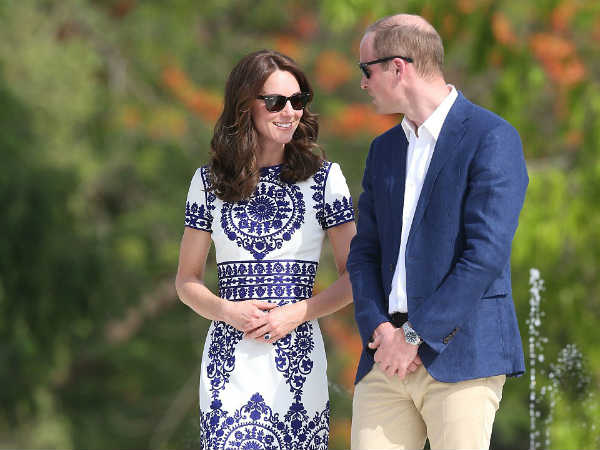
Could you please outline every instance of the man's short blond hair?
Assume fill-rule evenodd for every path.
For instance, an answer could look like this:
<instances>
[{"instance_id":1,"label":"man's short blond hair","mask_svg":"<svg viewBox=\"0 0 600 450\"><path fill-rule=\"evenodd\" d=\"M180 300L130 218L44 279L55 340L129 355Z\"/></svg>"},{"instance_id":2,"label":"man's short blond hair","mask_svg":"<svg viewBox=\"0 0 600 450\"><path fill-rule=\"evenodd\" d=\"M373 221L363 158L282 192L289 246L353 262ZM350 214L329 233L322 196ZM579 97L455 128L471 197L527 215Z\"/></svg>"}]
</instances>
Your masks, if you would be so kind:
<instances>
[{"instance_id":1,"label":"man's short blond hair","mask_svg":"<svg viewBox=\"0 0 600 450\"><path fill-rule=\"evenodd\" d=\"M442 40L435 28L422 18L413 16L416 20L402 20L397 16L389 16L379 20L368 27L365 34L374 33L373 48L376 56L380 58L397 55L413 58L416 73L425 78L431 78L432 76L443 75L444 50ZM385 63L388 67L389 67L389 63Z\"/></svg>"}]
</instances>

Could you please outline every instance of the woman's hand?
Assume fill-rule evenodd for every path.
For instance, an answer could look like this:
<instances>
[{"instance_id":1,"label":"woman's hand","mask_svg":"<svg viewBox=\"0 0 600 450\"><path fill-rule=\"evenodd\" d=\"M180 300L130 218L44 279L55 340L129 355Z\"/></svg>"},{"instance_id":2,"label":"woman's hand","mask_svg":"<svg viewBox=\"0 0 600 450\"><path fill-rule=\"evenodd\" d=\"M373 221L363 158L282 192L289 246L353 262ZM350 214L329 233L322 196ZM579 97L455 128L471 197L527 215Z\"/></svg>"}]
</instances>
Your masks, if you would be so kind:
<instances>
[{"instance_id":1,"label":"woman's hand","mask_svg":"<svg viewBox=\"0 0 600 450\"><path fill-rule=\"evenodd\" d=\"M227 302L227 309L225 312L225 322L242 332L246 333L261 327L265 325L269 319L268 311L278 306L276 304L258 300L247 300L238 302L230 301Z\"/></svg>"},{"instance_id":2,"label":"woman's hand","mask_svg":"<svg viewBox=\"0 0 600 450\"><path fill-rule=\"evenodd\" d=\"M262 325L246 333L245 337L255 339L260 342L271 344L284 337L301 324L305 314L306 306L304 300L296 303L290 303L273 309L266 315L267 321ZM268 332L269 339L264 338Z\"/></svg>"}]
</instances>

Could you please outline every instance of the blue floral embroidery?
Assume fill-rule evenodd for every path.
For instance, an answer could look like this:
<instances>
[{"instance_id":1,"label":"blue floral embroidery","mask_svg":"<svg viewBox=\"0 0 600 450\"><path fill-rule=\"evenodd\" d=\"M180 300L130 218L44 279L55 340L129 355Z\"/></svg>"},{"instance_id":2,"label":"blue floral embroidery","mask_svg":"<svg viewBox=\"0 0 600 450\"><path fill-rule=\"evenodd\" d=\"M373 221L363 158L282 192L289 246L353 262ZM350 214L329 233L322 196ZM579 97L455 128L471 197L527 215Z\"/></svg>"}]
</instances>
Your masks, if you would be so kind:
<instances>
[{"instance_id":1,"label":"blue floral embroidery","mask_svg":"<svg viewBox=\"0 0 600 450\"><path fill-rule=\"evenodd\" d=\"M270 300L274 299L281 305L311 297L318 264L317 262L297 260L279 260L273 261L264 260L260 261L244 261L224 262L217 265L219 284L219 296L231 300L261 299Z\"/></svg>"},{"instance_id":2,"label":"blue floral embroidery","mask_svg":"<svg viewBox=\"0 0 600 450\"><path fill-rule=\"evenodd\" d=\"M275 361L277 370L283 373L296 401L300 401L302 393L302 388L308 374L312 371L313 365L310 354L314 348L313 331L313 325L309 322L304 322L296 328L294 333L290 333L275 343L276 347L276 356Z\"/></svg>"},{"instance_id":3,"label":"blue floral embroidery","mask_svg":"<svg viewBox=\"0 0 600 450\"><path fill-rule=\"evenodd\" d=\"M326 229L354 220L354 213L352 199L344 196L340 199L336 199L332 204L326 203L324 209L324 213L322 221L322 227Z\"/></svg>"},{"instance_id":4,"label":"blue floral embroidery","mask_svg":"<svg viewBox=\"0 0 600 450\"><path fill-rule=\"evenodd\" d=\"M211 229L212 219L208 213L204 205L199 205L195 202L192 203L186 202L185 219L185 225L192 228L205 231L212 231Z\"/></svg>"},{"instance_id":5,"label":"blue floral embroidery","mask_svg":"<svg viewBox=\"0 0 600 450\"><path fill-rule=\"evenodd\" d=\"M243 333L237 330L231 326L221 321L214 321L210 339L210 346L208 352L208 356L209 362L207 366L207 375L210 382L210 389L213 400L211 404L211 409L217 409L221 408L221 403L218 397L221 390L224 389L235 366L235 357L234 352L236 344L242 339Z\"/></svg>"},{"instance_id":6,"label":"blue floral embroidery","mask_svg":"<svg viewBox=\"0 0 600 450\"><path fill-rule=\"evenodd\" d=\"M205 195L205 203L200 205L196 202L186 202L185 221L185 225L192 228L210 232L212 232L212 221L213 219L211 211L215 209L214 203L216 196L213 192L209 190L209 183L208 178L209 174L207 165L200 169L203 188Z\"/></svg>"},{"instance_id":7,"label":"blue floral embroidery","mask_svg":"<svg viewBox=\"0 0 600 450\"><path fill-rule=\"evenodd\" d=\"M212 411L208 413L201 413L200 423L202 431L201 448L212 449L236 450L240 449L253 450L326 450L328 445L329 423L329 401L321 412L317 412L314 417L310 418L301 402L294 402L282 420L265 402L260 393L255 393L247 403L231 415L223 411Z\"/></svg>"},{"instance_id":8,"label":"blue floral embroidery","mask_svg":"<svg viewBox=\"0 0 600 450\"><path fill-rule=\"evenodd\" d=\"M328 175L332 165L332 163L328 161L324 161L320 168L313 176L314 184L310 186L310 189L315 191L312 197L314 201L313 207L316 211L316 219L323 228L323 222L325 199L325 188Z\"/></svg>"},{"instance_id":9,"label":"blue floral embroidery","mask_svg":"<svg viewBox=\"0 0 600 450\"><path fill-rule=\"evenodd\" d=\"M289 241L294 233L299 229L304 221L305 205L302 193L299 186L281 181L280 176L280 165L262 169L260 179L254 194L248 199L234 203L224 202L221 213L221 225L227 237L238 245L251 253L255 259L261 260L269 253L282 247L284 241Z\"/></svg>"},{"instance_id":10,"label":"blue floral embroidery","mask_svg":"<svg viewBox=\"0 0 600 450\"><path fill-rule=\"evenodd\" d=\"M326 198L325 191L332 163L328 161L324 161L320 169L313 176L314 183L310 188L315 191L312 197L315 203L313 207L316 211L315 217L323 229L327 229L350 221L354 220L354 212L351 197L344 196L334 199L332 204L326 202Z\"/></svg>"}]
</instances>

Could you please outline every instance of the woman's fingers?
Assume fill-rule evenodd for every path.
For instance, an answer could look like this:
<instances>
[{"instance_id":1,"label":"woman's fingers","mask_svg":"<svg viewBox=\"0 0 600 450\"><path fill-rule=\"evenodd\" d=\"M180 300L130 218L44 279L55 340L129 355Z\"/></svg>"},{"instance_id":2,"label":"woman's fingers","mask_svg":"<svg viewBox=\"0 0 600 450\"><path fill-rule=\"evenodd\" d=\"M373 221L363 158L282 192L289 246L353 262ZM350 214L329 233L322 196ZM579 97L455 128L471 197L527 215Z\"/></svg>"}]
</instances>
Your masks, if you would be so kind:
<instances>
[{"instance_id":1,"label":"woman's fingers","mask_svg":"<svg viewBox=\"0 0 600 450\"><path fill-rule=\"evenodd\" d=\"M253 300L252 303L253 304L260 309L264 311L267 311L277 307L279 306L277 304L264 301L257 300Z\"/></svg>"},{"instance_id":2,"label":"woman's fingers","mask_svg":"<svg viewBox=\"0 0 600 450\"><path fill-rule=\"evenodd\" d=\"M251 339L262 338L265 334L269 332L269 327L267 323L263 325L246 332L245 337Z\"/></svg>"}]
</instances>

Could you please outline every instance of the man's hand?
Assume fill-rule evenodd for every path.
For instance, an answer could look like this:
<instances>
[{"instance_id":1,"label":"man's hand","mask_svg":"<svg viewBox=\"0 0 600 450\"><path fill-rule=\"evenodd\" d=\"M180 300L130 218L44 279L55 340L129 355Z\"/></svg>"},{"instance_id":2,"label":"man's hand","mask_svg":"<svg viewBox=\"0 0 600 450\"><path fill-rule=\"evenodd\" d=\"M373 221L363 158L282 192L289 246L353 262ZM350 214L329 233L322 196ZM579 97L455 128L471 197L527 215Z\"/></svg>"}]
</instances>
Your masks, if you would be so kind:
<instances>
[{"instance_id":1,"label":"man's hand","mask_svg":"<svg viewBox=\"0 0 600 450\"><path fill-rule=\"evenodd\" d=\"M402 379L410 372L414 372L417 368L422 363L417 353L418 346L407 343L402 329L394 327L390 322L384 322L377 327L373 334L373 341L368 344L370 349L376 349L374 359L384 373L391 377L395 375Z\"/></svg>"}]
</instances>

